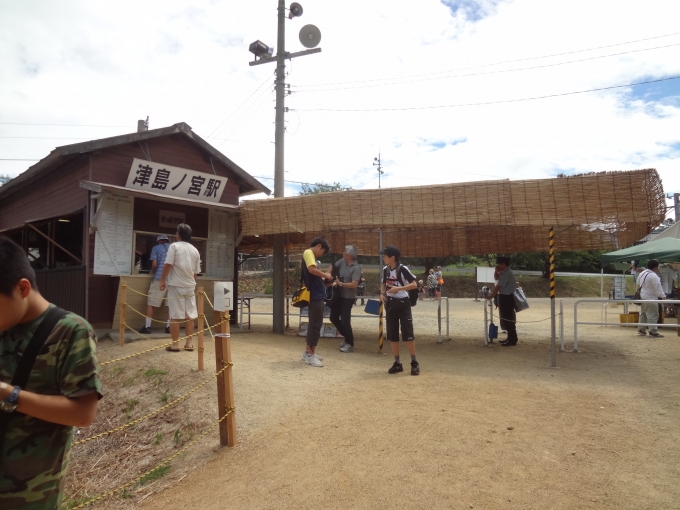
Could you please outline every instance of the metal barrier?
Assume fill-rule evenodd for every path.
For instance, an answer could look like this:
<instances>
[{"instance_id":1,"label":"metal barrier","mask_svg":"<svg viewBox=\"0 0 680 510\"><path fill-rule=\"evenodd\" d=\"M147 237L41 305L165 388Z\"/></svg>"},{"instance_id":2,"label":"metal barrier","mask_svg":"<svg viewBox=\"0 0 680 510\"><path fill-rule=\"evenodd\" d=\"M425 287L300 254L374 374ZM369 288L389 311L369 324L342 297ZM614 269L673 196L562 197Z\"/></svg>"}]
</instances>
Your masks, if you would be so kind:
<instances>
[{"instance_id":1,"label":"metal barrier","mask_svg":"<svg viewBox=\"0 0 680 510\"><path fill-rule=\"evenodd\" d=\"M585 302L594 303L612 303L612 300L594 299L581 299L574 302L574 346L573 351L578 353L578 325L590 325L628 327L637 327L642 326L664 328L672 328L676 329L680 328L680 322L675 324L660 324L638 323L629 323L589 322L578 322L578 305ZM680 300L617 300L615 301L624 303L624 310L627 310L627 305L632 304L650 303L661 304L680 304Z\"/></svg>"},{"instance_id":2,"label":"metal barrier","mask_svg":"<svg viewBox=\"0 0 680 510\"><path fill-rule=\"evenodd\" d=\"M449 298L445 297L441 297L438 303L437 317L438 329L438 343L443 343L442 335L441 312L441 302L446 299L446 340L450 340L449 327L450 314L449 309ZM248 294L239 297L240 303L239 324L239 328L242 328L243 322L244 308L243 304L244 300L255 298L273 298L272 294ZM273 316L273 312L253 312L249 306L247 306L248 323L250 324L250 320L251 315L269 316ZM352 319L373 319L377 317L373 315L356 315L352 314ZM379 300L379 296L361 296L360 299L372 299ZM285 295L286 300L292 298L292 295ZM288 320L290 313L287 311L285 315ZM297 318L300 318L299 313Z\"/></svg>"}]
</instances>

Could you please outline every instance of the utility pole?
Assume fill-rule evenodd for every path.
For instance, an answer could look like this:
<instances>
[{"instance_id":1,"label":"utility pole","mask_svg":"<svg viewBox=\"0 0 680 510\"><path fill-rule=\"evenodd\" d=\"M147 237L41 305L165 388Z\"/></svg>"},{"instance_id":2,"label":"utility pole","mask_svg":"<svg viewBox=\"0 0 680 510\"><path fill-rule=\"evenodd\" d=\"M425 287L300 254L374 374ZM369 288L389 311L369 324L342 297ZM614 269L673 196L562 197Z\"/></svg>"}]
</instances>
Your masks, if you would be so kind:
<instances>
[{"instance_id":1,"label":"utility pole","mask_svg":"<svg viewBox=\"0 0 680 510\"><path fill-rule=\"evenodd\" d=\"M248 64L252 66L276 61L275 95L276 93L275 135L274 198L284 198L284 113L288 110L285 106L285 60L297 57L320 52L322 48L315 48L320 41L321 35L317 28L312 25L306 25L300 32L300 42L306 47L311 49L294 53L286 53L285 48L285 29L286 13L285 0L278 0L277 55L272 57L273 50L259 40L250 45L249 49L255 56L256 60ZM285 300L284 267L285 255L284 250L285 234L281 233L273 235L273 333L284 334L285 330ZM302 6L294 1L289 8L289 19L301 16L303 11Z\"/></svg>"},{"instance_id":2,"label":"utility pole","mask_svg":"<svg viewBox=\"0 0 680 510\"><path fill-rule=\"evenodd\" d=\"M381 160L380 149L379 151L379 156L374 159L373 165L377 167L378 174L379 180L379 191L381 188L381 176L384 172L381 165ZM382 252L383 248L383 230L384 229L380 228L379 235L379 251Z\"/></svg>"}]
</instances>

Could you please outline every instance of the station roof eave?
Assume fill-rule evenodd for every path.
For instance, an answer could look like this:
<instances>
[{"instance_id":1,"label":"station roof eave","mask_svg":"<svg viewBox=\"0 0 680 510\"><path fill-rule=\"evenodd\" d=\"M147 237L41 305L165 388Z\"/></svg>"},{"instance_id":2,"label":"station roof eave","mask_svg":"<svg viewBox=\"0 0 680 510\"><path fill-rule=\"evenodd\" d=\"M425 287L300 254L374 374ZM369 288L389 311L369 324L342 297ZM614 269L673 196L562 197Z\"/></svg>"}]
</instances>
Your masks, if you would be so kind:
<instances>
[{"instance_id":1,"label":"station roof eave","mask_svg":"<svg viewBox=\"0 0 680 510\"><path fill-rule=\"evenodd\" d=\"M54 149L44 158L8 182L0 187L0 199L19 191L32 182L72 161L92 152L130 143L137 143L158 138L179 134L187 138L189 142L215 159L220 162L239 178L239 196L244 196L261 193L271 195L271 190L210 144L195 133L188 124L181 122L171 126L145 131L132 133L61 146Z\"/></svg>"},{"instance_id":2,"label":"station roof eave","mask_svg":"<svg viewBox=\"0 0 680 510\"><path fill-rule=\"evenodd\" d=\"M96 193L110 193L123 194L139 198L197 207L209 207L233 211L238 211L240 206L229 204L217 203L165 195L158 193L127 188L120 186L82 180L80 183L80 187Z\"/></svg>"}]
</instances>

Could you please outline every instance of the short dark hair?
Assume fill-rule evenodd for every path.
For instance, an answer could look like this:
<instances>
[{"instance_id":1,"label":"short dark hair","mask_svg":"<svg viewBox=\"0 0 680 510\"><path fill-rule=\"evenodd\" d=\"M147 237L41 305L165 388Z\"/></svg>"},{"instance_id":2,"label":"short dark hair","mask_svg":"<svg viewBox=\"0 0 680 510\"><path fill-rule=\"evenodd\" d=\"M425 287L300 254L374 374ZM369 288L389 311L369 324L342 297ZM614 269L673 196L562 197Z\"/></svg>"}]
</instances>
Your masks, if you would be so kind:
<instances>
[{"instance_id":1,"label":"short dark hair","mask_svg":"<svg viewBox=\"0 0 680 510\"><path fill-rule=\"evenodd\" d=\"M507 266L511 265L510 264L510 258L506 256L498 256L496 259L496 263L499 264L504 264Z\"/></svg>"},{"instance_id":2,"label":"short dark hair","mask_svg":"<svg viewBox=\"0 0 680 510\"><path fill-rule=\"evenodd\" d=\"M659 264L658 260L654 259L650 259L647 263L646 267L648 268L646 269L652 270L656 269L659 265Z\"/></svg>"},{"instance_id":3,"label":"short dark hair","mask_svg":"<svg viewBox=\"0 0 680 510\"><path fill-rule=\"evenodd\" d=\"M9 297L12 297L14 289L21 279L26 279L30 282L32 289L38 291L37 287L35 273L29 262L25 251L17 244L8 237L0 235L0 268L0 293Z\"/></svg>"},{"instance_id":4,"label":"short dark hair","mask_svg":"<svg viewBox=\"0 0 680 510\"><path fill-rule=\"evenodd\" d=\"M320 237L315 237L310 243L310 247L313 247L320 244L324 250L324 254L328 253L330 249L329 243L324 238Z\"/></svg>"},{"instance_id":5,"label":"short dark hair","mask_svg":"<svg viewBox=\"0 0 680 510\"><path fill-rule=\"evenodd\" d=\"M400 251L397 247L392 245L387 245L380 254L390 257L394 257L396 263L399 263L400 257Z\"/></svg>"},{"instance_id":6,"label":"short dark hair","mask_svg":"<svg viewBox=\"0 0 680 510\"><path fill-rule=\"evenodd\" d=\"M193 232L191 228L188 224L182 223L177 226L177 233L179 236L181 240L186 242L190 241L192 236Z\"/></svg>"}]
</instances>

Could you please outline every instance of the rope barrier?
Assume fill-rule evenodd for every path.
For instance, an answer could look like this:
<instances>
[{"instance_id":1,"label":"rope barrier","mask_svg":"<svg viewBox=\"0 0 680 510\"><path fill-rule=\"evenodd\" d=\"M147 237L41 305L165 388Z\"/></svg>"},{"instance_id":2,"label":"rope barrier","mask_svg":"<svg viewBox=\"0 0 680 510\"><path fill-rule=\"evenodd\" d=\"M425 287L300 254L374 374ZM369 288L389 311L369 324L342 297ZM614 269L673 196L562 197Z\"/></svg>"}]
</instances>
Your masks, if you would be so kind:
<instances>
[{"instance_id":1,"label":"rope barrier","mask_svg":"<svg viewBox=\"0 0 680 510\"><path fill-rule=\"evenodd\" d=\"M137 310L128 303L126 303L126 307L129 308L139 315L154 322L159 323L166 324L168 320L157 320L153 318L148 316ZM187 322L195 320L193 319L186 319L179 321L181 320L170 319L173 321L181 324ZM129 285L127 289L130 289Z\"/></svg>"},{"instance_id":2,"label":"rope barrier","mask_svg":"<svg viewBox=\"0 0 680 510\"><path fill-rule=\"evenodd\" d=\"M99 362L99 366L102 366L132 358L156 350L166 347L170 346L174 343L172 342L163 344L140 352L119 358L100 363ZM211 330L209 325L208 328L205 328L199 331L194 332L192 335L188 335L178 339L177 342L190 338L200 332L203 332L207 330ZM140 334L126 323L124 323L124 326L148 340L154 340L142 334ZM215 327L227 321L221 321L212 327Z\"/></svg>"},{"instance_id":3,"label":"rope barrier","mask_svg":"<svg viewBox=\"0 0 680 510\"><path fill-rule=\"evenodd\" d=\"M175 300L184 299L189 297L198 295L197 291L194 293L181 296L174 298L170 298L164 297L160 299L168 301L171 300ZM137 294L144 296L149 297L149 294L144 293L133 288L128 285L128 289ZM123 279L122 275L120 279Z\"/></svg>"},{"instance_id":4,"label":"rope barrier","mask_svg":"<svg viewBox=\"0 0 680 510\"><path fill-rule=\"evenodd\" d=\"M185 399L190 395L217 377L230 366L233 366L233 363L225 363L222 369L217 372L197 386L192 389L188 392L162 407L135 420L115 428L73 443L72 442L72 447L81 444L107 436L113 433L118 432L127 428L135 425L175 405Z\"/></svg>"},{"instance_id":5,"label":"rope barrier","mask_svg":"<svg viewBox=\"0 0 680 510\"><path fill-rule=\"evenodd\" d=\"M139 481L143 478L159 468L168 464L177 457L203 438L214 429L232 413L236 411L236 407L227 407L225 415L218 420L196 438L165 460L146 472L130 481L110 491L106 492L72 508L72 510L79 510L106 497L110 496L131 485Z\"/></svg>"}]
</instances>

